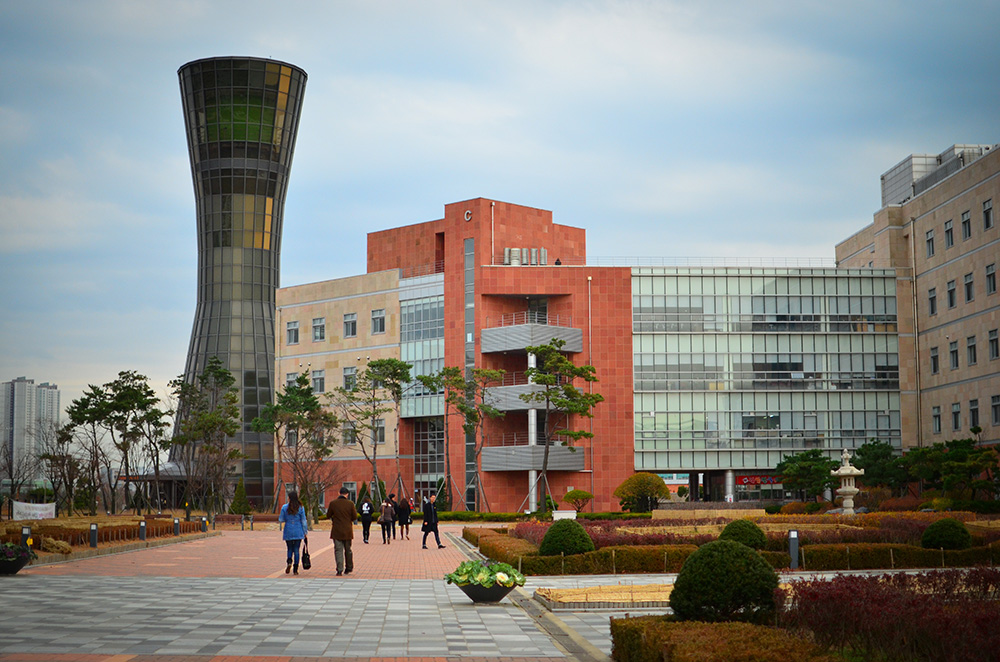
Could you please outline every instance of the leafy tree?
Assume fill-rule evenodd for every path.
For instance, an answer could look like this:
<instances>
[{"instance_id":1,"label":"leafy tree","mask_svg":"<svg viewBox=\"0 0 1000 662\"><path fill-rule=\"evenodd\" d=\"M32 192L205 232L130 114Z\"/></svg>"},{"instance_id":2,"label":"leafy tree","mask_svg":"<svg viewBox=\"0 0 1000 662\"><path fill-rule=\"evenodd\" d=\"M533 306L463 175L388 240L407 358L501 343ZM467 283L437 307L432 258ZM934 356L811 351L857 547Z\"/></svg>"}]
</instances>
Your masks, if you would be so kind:
<instances>
[{"instance_id":1,"label":"leafy tree","mask_svg":"<svg viewBox=\"0 0 1000 662\"><path fill-rule=\"evenodd\" d=\"M218 357L209 357L203 372L192 382L186 382L181 376L169 383L177 400L178 418L176 430L170 445L176 449L187 474L184 498L188 512L196 496L200 496L206 509L210 513L221 508L228 478L232 471L232 463L244 456L229 439L238 432L241 422L235 378Z\"/></svg>"},{"instance_id":2,"label":"leafy tree","mask_svg":"<svg viewBox=\"0 0 1000 662\"><path fill-rule=\"evenodd\" d=\"M997 474L998 458L995 448L988 446L979 446L974 439L958 439L908 451L903 459L911 477L921 482L922 488L937 489L954 496L961 496L967 492L973 500L979 492L990 495L996 494L996 485L995 478Z\"/></svg>"},{"instance_id":3,"label":"leafy tree","mask_svg":"<svg viewBox=\"0 0 1000 662\"><path fill-rule=\"evenodd\" d=\"M637 472L628 478L616 488L613 494L619 498L622 510L633 512L651 512L658 504L660 498L669 498L670 492L663 479L654 474L646 472Z\"/></svg>"},{"instance_id":4,"label":"leafy tree","mask_svg":"<svg viewBox=\"0 0 1000 662\"><path fill-rule=\"evenodd\" d=\"M234 496L229 508L229 514L249 515L251 513L250 504L247 498L243 476L241 476L235 490Z\"/></svg>"},{"instance_id":5,"label":"leafy tree","mask_svg":"<svg viewBox=\"0 0 1000 662\"><path fill-rule=\"evenodd\" d=\"M813 498L822 494L825 489L832 488L838 484L838 479L830 473L840 465L837 461L829 458L821 449L812 449L796 455L787 456L776 466L776 471L782 478L782 484L786 489L803 492L807 498Z\"/></svg>"},{"instance_id":6,"label":"leafy tree","mask_svg":"<svg viewBox=\"0 0 1000 662\"><path fill-rule=\"evenodd\" d=\"M579 489L575 489L566 493L563 498L563 502L572 505L577 512L581 512L594 497L594 495L584 490Z\"/></svg>"},{"instance_id":7,"label":"leafy tree","mask_svg":"<svg viewBox=\"0 0 1000 662\"><path fill-rule=\"evenodd\" d=\"M678 498L683 499L688 496L690 489L685 485L680 485L677 490L677 494Z\"/></svg>"},{"instance_id":8,"label":"leafy tree","mask_svg":"<svg viewBox=\"0 0 1000 662\"><path fill-rule=\"evenodd\" d=\"M101 478L101 465L106 452L103 444L106 433L104 422L109 414L111 405L109 396L104 387L90 384L80 397L72 401L66 412L70 421L68 428L79 442L83 452L83 470L81 495L86 497L86 509L91 517L97 514L97 499L99 492L103 492L103 482ZM105 495L105 503L109 503L109 498Z\"/></svg>"},{"instance_id":9,"label":"leafy tree","mask_svg":"<svg viewBox=\"0 0 1000 662\"><path fill-rule=\"evenodd\" d=\"M866 472L860 479L865 485L875 487L887 487L896 492L902 489L909 480L907 468L901 456L896 453L891 444L877 439L873 439L858 448L855 453L853 463L856 467Z\"/></svg>"},{"instance_id":10,"label":"leafy tree","mask_svg":"<svg viewBox=\"0 0 1000 662\"><path fill-rule=\"evenodd\" d=\"M574 417L592 418L592 408L605 399L601 394L578 389L574 384L574 379L590 383L598 381L595 368L590 365L577 366L561 351L566 342L554 337L548 344L526 347L526 351L536 357L536 366L527 368L526 373L531 383L538 385L538 389L520 396L525 403L542 405L545 415L545 441L541 471L536 484L541 485L540 500L545 501L547 486L547 471L551 444L556 437L562 437L574 442L587 438L592 438L593 434L583 429L573 429Z\"/></svg>"},{"instance_id":11,"label":"leafy tree","mask_svg":"<svg viewBox=\"0 0 1000 662\"><path fill-rule=\"evenodd\" d=\"M164 420L166 413L157 408L159 401L146 376L133 371L121 371L115 380L105 385L106 392L110 400L106 423L112 442L119 453L120 471L125 477L124 489L126 505L132 500L129 486L133 471L137 469L141 458L149 448L142 445L151 433L161 441L166 424ZM141 514L140 490L134 501L136 515Z\"/></svg>"},{"instance_id":12,"label":"leafy tree","mask_svg":"<svg viewBox=\"0 0 1000 662\"><path fill-rule=\"evenodd\" d=\"M287 384L277 396L275 404L265 405L261 410L261 415L252 422L251 426L254 431L275 435L277 442L278 475L282 462L291 468L294 483L298 489L300 499L306 508L307 520L320 506L320 495L339 482L339 474L332 463L324 462L338 450L337 432L340 422L333 413L325 409L312 389L308 371L299 375L294 382Z\"/></svg>"},{"instance_id":13,"label":"leafy tree","mask_svg":"<svg viewBox=\"0 0 1000 662\"><path fill-rule=\"evenodd\" d=\"M443 392L445 405L444 432L446 443L445 457L446 471L445 489L449 492L449 503L451 500L450 489L454 482L451 473L450 454L447 450L447 441L449 437L449 419L453 414L460 416L462 428L466 435L474 438L473 463L476 468L474 476L466 486L475 488L476 509L480 509L479 500L483 499L488 511L489 507L480 481L479 462L480 456L485 444L485 421L502 417L506 414L489 403L488 389L502 382L505 371L485 368L473 368L466 378L461 367L446 367L434 375L421 375L416 378L427 389L432 392Z\"/></svg>"}]
</instances>

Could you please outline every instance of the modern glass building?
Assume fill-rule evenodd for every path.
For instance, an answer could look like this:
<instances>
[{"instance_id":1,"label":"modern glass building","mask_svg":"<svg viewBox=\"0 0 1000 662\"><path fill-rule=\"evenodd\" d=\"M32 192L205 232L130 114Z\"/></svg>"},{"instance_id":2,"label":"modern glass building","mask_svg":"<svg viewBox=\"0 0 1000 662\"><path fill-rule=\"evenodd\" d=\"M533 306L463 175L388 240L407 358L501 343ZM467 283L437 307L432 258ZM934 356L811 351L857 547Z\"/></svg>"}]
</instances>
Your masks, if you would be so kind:
<instances>
[{"instance_id":1,"label":"modern glass building","mask_svg":"<svg viewBox=\"0 0 1000 662\"><path fill-rule=\"evenodd\" d=\"M273 445L271 436L252 432L249 427L261 406L274 401L274 341L275 291L278 286L283 209L307 76L303 70L284 62L249 57L222 57L192 61L178 70L195 195L198 241L198 290L196 311L184 375L189 382L202 371L209 357L218 356L238 379L244 428L235 439L246 457L240 466L249 499L260 506L274 495Z\"/></svg>"},{"instance_id":2,"label":"modern glass building","mask_svg":"<svg viewBox=\"0 0 1000 662\"><path fill-rule=\"evenodd\" d=\"M707 481L715 499L768 488L767 476L785 456L816 448L834 455L840 448L854 449L875 438L901 447L896 282L895 270L853 269L716 267L710 268L633 268L633 324L636 469L654 472L701 472L725 479Z\"/></svg>"}]
</instances>

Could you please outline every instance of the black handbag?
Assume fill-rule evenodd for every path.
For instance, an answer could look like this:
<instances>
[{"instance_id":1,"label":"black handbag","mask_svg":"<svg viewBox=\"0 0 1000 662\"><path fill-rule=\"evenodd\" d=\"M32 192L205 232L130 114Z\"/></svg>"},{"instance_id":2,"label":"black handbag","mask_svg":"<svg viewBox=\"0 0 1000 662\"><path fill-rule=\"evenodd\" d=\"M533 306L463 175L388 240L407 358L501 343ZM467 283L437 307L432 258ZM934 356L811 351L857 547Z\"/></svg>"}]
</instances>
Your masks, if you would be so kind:
<instances>
[{"instance_id":1,"label":"black handbag","mask_svg":"<svg viewBox=\"0 0 1000 662\"><path fill-rule=\"evenodd\" d=\"M308 549L308 543L306 540L305 543L304 550L302 554L301 563L303 570L309 570L311 567L311 558Z\"/></svg>"}]
</instances>

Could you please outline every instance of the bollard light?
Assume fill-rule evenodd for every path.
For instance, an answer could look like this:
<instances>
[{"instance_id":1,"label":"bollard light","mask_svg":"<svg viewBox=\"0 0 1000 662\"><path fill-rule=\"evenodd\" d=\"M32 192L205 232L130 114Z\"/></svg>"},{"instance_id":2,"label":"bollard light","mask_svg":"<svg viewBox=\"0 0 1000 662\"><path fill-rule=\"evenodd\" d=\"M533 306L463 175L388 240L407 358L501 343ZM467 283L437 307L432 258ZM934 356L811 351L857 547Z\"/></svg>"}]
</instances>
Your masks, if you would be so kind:
<instances>
[{"instance_id":1,"label":"bollard light","mask_svg":"<svg viewBox=\"0 0 1000 662\"><path fill-rule=\"evenodd\" d=\"M90 523L90 547L95 548L98 546L98 527L97 523Z\"/></svg>"},{"instance_id":2,"label":"bollard light","mask_svg":"<svg viewBox=\"0 0 1000 662\"><path fill-rule=\"evenodd\" d=\"M205 516L201 517L201 531L203 532L207 532L207 520Z\"/></svg>"},{"instance_id":3,"label":"bollard light","mask_svg":"<svg viewBox=\"0 0 1000 662\"><path fill-rule=\"evenodd\" d=\"M146 522L142 520L139 524L139 539L145 542L146 538Z\"/></svg>"},{"instance_id":4,"label":"bollard light","mask_svg":"<svg viewBox=\"0 0 1000 662\"><path fill-rule=\"evenodd\" d=\"M24 546L30 547L31 543L31 526L22 526L21 539L21 545Z\"/></svg>"},{"instance_id":5,"label":"bollard light","mask_svg":"<svg viewBox=\"0 0 1000 662\"><path fill-rule=\"evenodd\" d=\"M797 530L789 530L788 538L789 554L791 558L790 567L793 570L797 570L799 566L799 536Z\"/></svg>"},{"instance_id":6,"label":"bollard light","mask_svg":"<svg viewBox=\"0 0 1000 662\"><path fill-rule=\"evenodd\" d=\"M178 518L174 518L174 535L176 536L180 535L180 521Z\"/></svg>"}]
</instances>

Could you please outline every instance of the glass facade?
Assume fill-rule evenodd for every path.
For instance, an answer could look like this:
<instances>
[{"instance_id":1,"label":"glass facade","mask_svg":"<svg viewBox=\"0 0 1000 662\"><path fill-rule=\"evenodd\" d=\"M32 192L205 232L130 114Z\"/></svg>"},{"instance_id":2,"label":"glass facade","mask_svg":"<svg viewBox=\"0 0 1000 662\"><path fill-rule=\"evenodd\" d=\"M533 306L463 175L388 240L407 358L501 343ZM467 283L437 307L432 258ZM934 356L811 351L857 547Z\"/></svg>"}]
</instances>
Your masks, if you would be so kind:
<instances>
[{"instance_id":1,"label":"glass facade","mask_svg":"<svg viewBox=\"0 0 1000 662\"><path fill-rule=\"evenodd\" d=\"M273 497L273 450L271 436L252 432L249 426L261 406L272 402L274 385L275 317L275 290L278 285L283 208L307 75L303 70L288 64L266 59L226 57L200 60L185 64L178 72L194 187L198 234L198 282L197 305L185 371L187 381L200 373L209 357L218 356L238 379L244 429L234 438L246 457L241 463L248 498L260 507Z\"/></svg>"},{"instance_id":2,"label":"glass facade","mask_svg":"<svg viewBox=\"0 0 1000 662\"><path fill-rule=\"evenodd\" d=\"M635 439L635 469L662 472L721 469L770 471L787 455L814 448L826 449L832 458L875 437L900 448L899 375L895 273L889 270L717 268L633 268L633 327Z\"/></svg>"}]
</instances>

